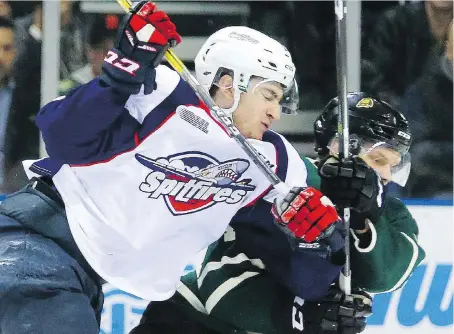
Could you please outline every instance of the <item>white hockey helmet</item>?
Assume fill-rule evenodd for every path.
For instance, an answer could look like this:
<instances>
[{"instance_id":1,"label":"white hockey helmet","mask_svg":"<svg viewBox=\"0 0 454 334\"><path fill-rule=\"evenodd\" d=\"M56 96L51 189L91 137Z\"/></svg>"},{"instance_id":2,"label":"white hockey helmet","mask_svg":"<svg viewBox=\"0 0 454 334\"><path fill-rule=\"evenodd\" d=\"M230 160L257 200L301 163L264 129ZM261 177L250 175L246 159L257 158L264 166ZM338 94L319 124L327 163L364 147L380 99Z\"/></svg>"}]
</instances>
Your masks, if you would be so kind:
<instances>
[{"instance_id":1,"label":"white hockey helmet","mask_svg":"<svg viewBox=\"0 0 454 334\"><path fill-rule=\"evenodd\" d=\"M289 114L297 112L299 98L297 86L294 78L296 70L289 52L283 45L265 34L245 26L230 26L220 30L210 36L199 51L195 59L195 66L196 76L201 85L208 91L219 80L222 73L228 73L233 76L234 102L232 107L223 110L230 115L237 108L241 92L246 92L250 79L254 76L263 78L266 82L273 81L282 85L284 89L284 96L280 103L282 112Z\"/></svg>"}]
</instances>

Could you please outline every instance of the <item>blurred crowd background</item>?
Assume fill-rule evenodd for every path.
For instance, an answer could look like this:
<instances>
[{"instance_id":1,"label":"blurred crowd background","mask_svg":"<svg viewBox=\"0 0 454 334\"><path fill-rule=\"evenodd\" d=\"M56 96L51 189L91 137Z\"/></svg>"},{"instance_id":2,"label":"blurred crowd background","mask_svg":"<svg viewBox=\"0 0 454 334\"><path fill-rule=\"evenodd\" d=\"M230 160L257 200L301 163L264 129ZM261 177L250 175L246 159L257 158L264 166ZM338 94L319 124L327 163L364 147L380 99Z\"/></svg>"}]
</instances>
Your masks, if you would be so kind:
<instances>
[{"instance_id":1,"label":"blurred crowd background","mask_svg":"<svg viewBox=\"0 0 454 334\"><path fill-rule=\"evenodd\" d=\"M409 182L404 189L389 189L403 198L453 199L453 1L428 0L424 1L361 1L360 54L360 88L386 100L406 115L410 123L414 137L412 149L412 168ZM313 157L313 120L329 100L336 95L335 30L333 1L208 1L173 2L180 7L168 12L183 37L183 43L175 50L190 69L194 68L193 59L199 47L210 34L227 25L246 25L270 35L285 44L292 53L297 70L301 113L297 116L285 116L278 128L302 154ZM27 181L21 165L22 160L39 158L40 135L33 122L41 104L41 59L43 15L42 1L0 1L0 194L17 190ZM60 72L59 96L99 75L105 53L113 46L117 27L122 15L115 1L61 1L60 6L60 64L56 64ZM173 1L157 2L169 4Z\"/></svg>"}]
</instances>

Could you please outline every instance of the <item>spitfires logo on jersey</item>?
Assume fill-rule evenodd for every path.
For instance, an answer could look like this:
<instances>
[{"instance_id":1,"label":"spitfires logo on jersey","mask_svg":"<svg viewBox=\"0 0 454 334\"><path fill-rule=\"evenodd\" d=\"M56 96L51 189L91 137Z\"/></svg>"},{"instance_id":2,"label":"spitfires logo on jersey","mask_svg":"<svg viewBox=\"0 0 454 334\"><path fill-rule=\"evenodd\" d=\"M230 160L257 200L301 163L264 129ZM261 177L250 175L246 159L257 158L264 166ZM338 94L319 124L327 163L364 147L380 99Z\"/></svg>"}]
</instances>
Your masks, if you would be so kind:
<instances>
[{"instance_id":1,"label":"spitfires logo on jersey","mask_svg":"<svg viewBox=\"0 0 454 334\"><path fill-rule=\"evenodd\" d=\"M162 197L170 211L175 215L181 215L200 211L218 203L234 204L240 202L249 192L254 190L255 186L250 184L251 179L240 178L249 167L250 163L243 159L235 159L221 162L209 155L199 152L186 152L153 160L140 154L135 155L137 161L151 170L139 187L140 191L148 193L150 198L156 199Z\"/></svg>"}]
</instances>

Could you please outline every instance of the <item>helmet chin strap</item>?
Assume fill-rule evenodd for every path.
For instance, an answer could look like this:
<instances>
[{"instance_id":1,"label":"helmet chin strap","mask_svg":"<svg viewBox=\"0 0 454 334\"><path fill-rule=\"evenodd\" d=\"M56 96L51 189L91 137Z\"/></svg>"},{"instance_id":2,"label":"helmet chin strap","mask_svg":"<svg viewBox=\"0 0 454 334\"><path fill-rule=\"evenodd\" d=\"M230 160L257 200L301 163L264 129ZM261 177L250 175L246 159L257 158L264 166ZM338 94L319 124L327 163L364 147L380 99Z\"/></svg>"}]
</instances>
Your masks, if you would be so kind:
<instances>
[{"instance_id":1,"label":"helmet chin strap","mask_svg":"<svg viewBox=\"0 0 454 334\"><path fill-rule=\"evenodd\" d=\"M229 108L221 108L228 117L232 118L233 113L237 108L239 104L240 98L241 93L238 88L234 90L234 100L232 106Z\"/></svg>"},{"instance_id":2,"label":"helmet chin strap","mask_svg":"<svg viewBox=\"0 0 454 334\"><path fill-rule=\"evenodd\" d=\"M238 87L235 89L234 90L234 100L232 106L228 108L219 108L230 118L232 118L233 113L237 108L239 104L241 93ZM217 84L213 84L215 85L219 88L222 89L229 89L233 87L233 85L225 87L222 87Z\"/></svg>"}]
</instances>

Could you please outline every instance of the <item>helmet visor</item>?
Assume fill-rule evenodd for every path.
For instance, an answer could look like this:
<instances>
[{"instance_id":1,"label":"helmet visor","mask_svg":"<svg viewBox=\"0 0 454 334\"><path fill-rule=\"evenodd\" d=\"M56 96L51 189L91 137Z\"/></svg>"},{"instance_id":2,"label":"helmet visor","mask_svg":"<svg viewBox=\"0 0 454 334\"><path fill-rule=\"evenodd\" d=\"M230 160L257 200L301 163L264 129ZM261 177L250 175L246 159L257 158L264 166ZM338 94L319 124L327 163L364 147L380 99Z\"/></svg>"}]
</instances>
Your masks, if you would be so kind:
<instances>
[{"instance_id":1,"label":"helmet visor","mask_svg":"<svg viewBox=\"0 0 454 334\"><path fill-rule=\"evenodd\" d=\"M350 138L350 145L349 149L353 156L357 156L364 160L367 164L377 172L384 181L391 181L404 187L409 177L411 166L411 156L407 149L398 149L382 141L378 141L369 139L363 139L357 136L353 135ZM337 136L331 140L329 147L331 154L336 154L339 152L338 147L338 138Z\"/></svg>"},{"instance_id":2,"label":"helmet visor","mask_svg":"<svg viewBox=\"0 0 454 334\"><path fill-rule=\"evenodd\" d=\"M255 84L251 92L260 96L270 103L274 103L279 104L281 112L285 114L296 114L298 110L299 102L299 96L297 83L294 79L292 83L289 87L283 87L280 83L270 79L265 79Z\"/></svg>"}]
</instances>

